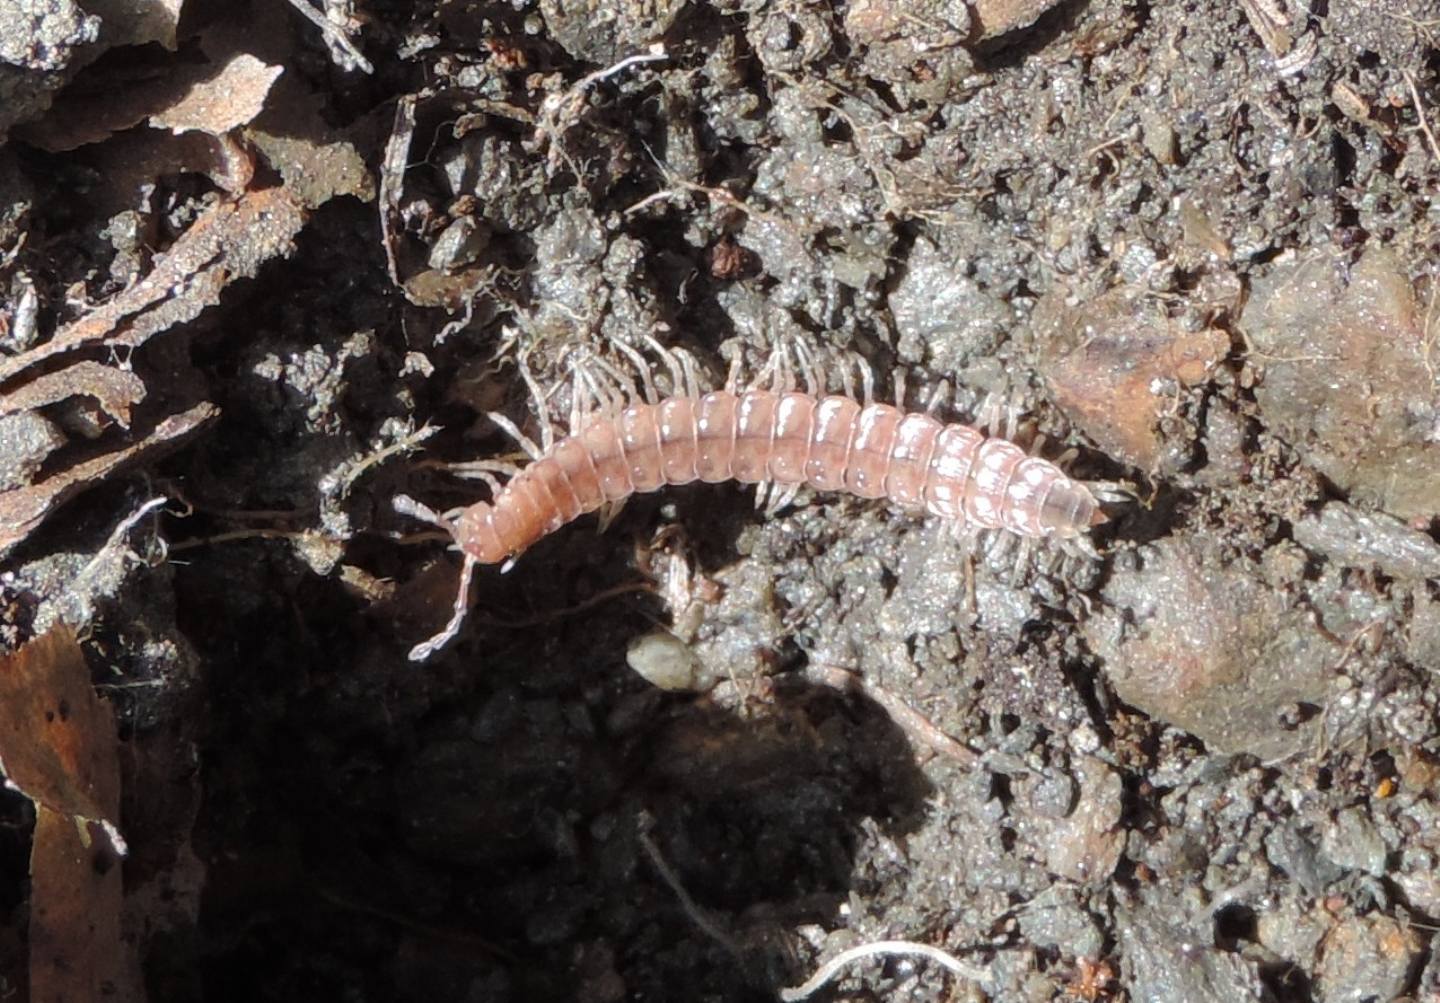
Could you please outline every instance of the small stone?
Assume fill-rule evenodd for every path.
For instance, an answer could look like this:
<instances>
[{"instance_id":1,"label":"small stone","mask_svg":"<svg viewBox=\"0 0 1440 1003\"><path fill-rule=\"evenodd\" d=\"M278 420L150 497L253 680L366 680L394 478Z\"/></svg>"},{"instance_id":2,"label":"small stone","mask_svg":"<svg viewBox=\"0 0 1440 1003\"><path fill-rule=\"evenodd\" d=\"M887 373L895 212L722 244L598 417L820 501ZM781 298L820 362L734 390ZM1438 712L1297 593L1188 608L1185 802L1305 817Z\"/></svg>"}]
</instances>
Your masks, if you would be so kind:
<instances>
[{"instance_id":1,"label":"small stone","mask_svg":"<svg viewBox=\"0 0 1440 1003\"><path fill-rule=\"evenodd\" d=\"M1427 365L1423 315L1401 263L1388 251L1370 250L1351 268L1329 251L1279 263L1267 280L1257 282L1241 321L1265 370L1255 393L1268 427L1291 445L1356 506L1381 509L1403 520L1433 518L1440 510L1440 408L1435 400L1433 374Z\"/></svg>"},{"instance_id":2,"label":"small stone","mask_svg":"<svg viewBox=\"0 0 1440 1003\"><path fill-rule=\"evenodd\" d=\"M1168 116L1152 110L1147 110L1141 113L1142 133L1142 141L1147 151L1159 164L1173 167L1179 160L1178 139L1174 128Z\"/></svg>"},{"instance_id":3,"label":"small stone","mask_svg":"<svg viewBox=\"0 0 1440 1003\"><path fill-rule=\"evenodd\" d=\"M1088 884L1103 883L1112 875L1125 845L1126 833L1120 822L1122 810L1122 782L1118 773L1095 758L1079 762L1077 779L1065 778L1072 785L1078 779L1078 793L1072 807L1066 805L1060 818L1049 813L1063 810L1052 804L1046 811L1022 817L1017 831L1052 873L1074 881Z\"/></svg>"},{"instance_id":4,"label":"small stone","mask_svg":"<svg viewBox=\"0 0 1440 1003\"><path fill-rule=\"evenodd\" d=\"M702 668L699 660L689 646L669 631L658 630L633 639L628 646L626 656L627 664L638 674L657 688L668 691L693 691L701 688Z\"/></svg>"},{"instance_id":5,"label":"small stone","mask_svg":"<svg viewBox=\"0 0 1440 1003\"><path fill-rule=\"evenodd\" d=\"M1031 901L1019 914L1020 929L1025 938L1038 946L1058 949L1065 956L1075 958L1097 958L1104 947L1104 938L1093 916L1081 905L1074 890L1061 885L1054 885Z\"/></svg>"},{"instance_id":6,"label":"small stone","mask_svg":"<svg viewBox=\"0 0 1440 1003\"><path fill-rule=\"evenodd\" d=\"M1416 930L1387 916L1373 915L1337 924L1322 942L1316 983L1318 1003L1365 1003L1396 1000L1403 993L1412 971L1422 956L1422 945Z\"/></svg>"},{"instance_id":7,"label":"small stone","mask_svg":"<svg viewBox=\"0 0 1440 1003\"><path fill-rule=\"evenodd\" d=\"M574 59L606 66L645 50L650 44L664 35L686 4L688 0L541 0L540 10L551 35Z\"/></svg>"},{"instance_id":8,"label":"small stone","mask_svg":"<svg viewBox=\"0 0 1440 1003\"><path fill-rule=\"evenodd\" d=\"M1355 806L1339 812L1331 823L1323 828L1321 834L1321 849L1325 856L1342 868L1367 873L1375 877L1381 877L1387 872L1386 861L1389 849L1364 807Z\"/></svg>"},{"instance_id":9,"label":"small stone","mask_svg":"<svg viewBox=\"0 0 1440 1003\"><path fill-rule=\"evenodd\" d=\"M1057 4L1060 0L972 0L973 19L972 40L983 41L1031 25L1046 11Z\"/></svg>"},{"instance_id":10,"label":"small stone","mask_svg":"<svg viewBox=\"0 0 1440 1003\"><path fill-rule=\"evenodd\" d=\"M1220 556L1211 541L1181 536L1141 549L1142 565L1138 571L1117 573L1104 589L1105 607L1083 628L1091 646L1105 661L1107 674L1119 698L1155 718L1192 733L1217 753L1248 753L1268 762L1294 753L1312 740L1316 709L1327 702L1341 648L1301 609L1263 580L1259 570Z\"/></svg>"},{"instance_id":11,"label":"small stone","mask_svg":"<svg viewBox=\"0 0 1440 1003\"><path fill-rule=\"evenodd\" d=\"M1180 925L1179 917L1188 912L1181 903L1172 902L1117 909L1117 941L1119 953L1127 959L1130 968L1129 999L1155 1001L1184 1001L1188 1003L1257 1003L1272 998L1261 980L1258 963L1234 952L1221 951L1212 945L1213 932L1189 930Z\"/></svg>"},{"instance_id":12,"label":"small stone","mask_svg":"<svg viewBox=\"0 0 1440 1003\"><path fill-rule=\"evenodd\" d=\"M434 270L449 272L473 263L478 259L488 244L490 235L471 217L465 216L454 220L445 228L430 249L428 260L429 267Z\"/></svg>"},{"instance_id":13,"label":"small stone","mask_svg":"<svg viewBox=\"0 0 1440 1003\"><path fill-rule=\"evenodd\" d=\"M1173 320L1145 305L1148 299L1135 288L1123 288L1078 306L1070 306L1059 289L1036 305L1034 327L1041 344L1040 369L1055 404L1103 451L1127 464L1149 471L1178 469L1187 463L1199 431L1183 421L1181 407L1186 389L1206 383L1230 349L1228 337L1219 330L1186 331ZM1139 244L1140 262L1152 260L1153 252Z\"/></svg>"}]
</instances>

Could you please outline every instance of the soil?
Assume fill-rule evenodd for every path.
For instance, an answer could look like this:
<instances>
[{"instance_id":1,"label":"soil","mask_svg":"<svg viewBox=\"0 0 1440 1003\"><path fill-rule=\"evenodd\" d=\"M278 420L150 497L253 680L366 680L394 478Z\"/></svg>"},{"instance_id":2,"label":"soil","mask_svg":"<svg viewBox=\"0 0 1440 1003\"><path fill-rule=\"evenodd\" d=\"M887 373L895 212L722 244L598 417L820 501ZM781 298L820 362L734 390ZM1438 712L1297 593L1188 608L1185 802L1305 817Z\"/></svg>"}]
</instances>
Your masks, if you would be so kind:
<instances>
[{"instance_id":1,"label":"soil","mask_svg":"<svg viewBox=\"0 0 1440 1003\"><path fill-rule=\"evenodd\" d=\"M1348 1002L1440 998L1440 535L1440 356L1434 319L1440 156L1440 8L1434 2L855 0L847 4L573 0L335 4L326 33L285 3L188 3L168 26L55 0L0 15L0 379L0 513L7 520L0 628L12 648L68 620L120 725L127 940L152 1000L773 1000L848 947L901 939L948 951L960 970L904 952L848 963L812 999ZM883 398L1004 429L1108 492L1092 558L964 536L876 501L809 491L776 512L733 483L668 489L553 533L507 568L480 568L460 636L424 664L405 656L448 617L460 561L434 532L392 510L401 493L441 511L487 497L484 481L452 464L524 456L491 411L534 439L567 427L574 402L638 357L672 390L657 344L694 355L709 386L756 375L787 345L823 358L831 391L860 394L859 359ZM5 790L0 810L0 979L25 988L32 801Z\"/></svg>"}]
</instances>

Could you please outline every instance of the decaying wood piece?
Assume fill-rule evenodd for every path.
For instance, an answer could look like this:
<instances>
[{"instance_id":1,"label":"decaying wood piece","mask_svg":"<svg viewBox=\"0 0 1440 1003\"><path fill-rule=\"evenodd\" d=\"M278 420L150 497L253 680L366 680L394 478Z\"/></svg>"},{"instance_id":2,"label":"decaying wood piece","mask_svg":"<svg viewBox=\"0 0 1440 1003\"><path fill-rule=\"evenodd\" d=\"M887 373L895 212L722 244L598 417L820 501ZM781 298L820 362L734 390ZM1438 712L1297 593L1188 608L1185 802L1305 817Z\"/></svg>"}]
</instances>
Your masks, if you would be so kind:
<instances>
[{"instance_id":1,"label":"decaying wood piece","mask_svg":"<svg viewBox=\"0 0 1440 1003\"><path fill-rule=\"evenodd\" d=\"M164 420L148 435L131 445L77 464L40 482L0 494L0 557L22 541L52 512L69 498L120 470L144 460L148 461L181 444L192 434L220 413L214 404L205 402Z\"/></svg>"}]
</instances>

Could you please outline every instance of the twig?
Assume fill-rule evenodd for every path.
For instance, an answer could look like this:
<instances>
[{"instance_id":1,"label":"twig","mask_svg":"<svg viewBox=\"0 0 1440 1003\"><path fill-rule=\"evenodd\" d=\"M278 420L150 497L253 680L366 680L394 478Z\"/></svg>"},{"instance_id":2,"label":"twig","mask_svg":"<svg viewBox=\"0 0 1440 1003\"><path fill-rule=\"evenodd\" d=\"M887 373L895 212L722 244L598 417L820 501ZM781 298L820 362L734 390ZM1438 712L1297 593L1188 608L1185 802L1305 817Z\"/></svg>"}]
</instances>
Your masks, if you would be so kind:
<instances>
[{"instance_id":1,"label":"twig","mask_svg":"<svg viewBox=\"0 0 1440 1003\"><path fill-rule=\"evenodd\" d=\"M368 74L373 74L373 66L355 46L345 33L336 25L314 8L305 0L287 0L293 8L318 28L325 37L347 55L359 69Z\"/></svg>"},{"instance_id":2,"label":"twig","mask_svg":"<svg viewBox=\"0 0 1440 1003\"><path fill-rule=\"evenodd\" d=\"M873 683L866 681L860 674L836 665L824 663L809 663L802 672L805 678L813 682L842 691L856 690L880 706L903 731L914 740L938 754L967 765L975 765L981 756L967 746L946 734L926 718L899 698Z\"/></svg>"},{"instance_id":3,"label":"twig","mask_svg":"<svg viewBox=\"0 0 1440 1003\"><path fill-rule=\"evenodd\" d=\"M1407 69L1401 71L1402 77L1406 82L1414 104L1419 122L1419 126L1426 138L1433 157L1440 163L1440 145L1430 127L1424 108L1413 74Z\"/></svg>"},{"instance_id":4,"label":"twig","mask_svg":"<svg viewBox=\"0 0 1440 1003\"><path fill-rule=\"evenodd\" d=\"M1422 334L1422 363L1433 384L1436 379L1436 371L1431 359L1431 353L1436 343L1437 333L1434 323L1436 314L1437 295L1440 295L1440 276L1432 275L1429 299Z\"/></svg>"},{"instance_id":5,"label":"twig","mask_svg":"<svg viewBox=\"0 0 1440 1003\"><path fill-rule=\"evenodd\" d=\"M988 980L992 976L988 969L966 964L942 949L922 943L899 940L888 940L864 944L842 952L824 964L804 983L798 987L779 990L779 998L787 1003L807 998L831 980L841 969L855 961L875 956L886 957L917 955L940 964L960 977L976 983Z\"/></svg>"},{"instance_id":6,"label":"twig","mask_svg":"<svg viewBox=\"0 0 1440 1003\"><path fill-rule=\"evenodd\" d=\"M379 195L376 201L381 229L382 246L385 252L388 271L392 282L395 286L403 288L398 269L394 220L399 214L404 184L404 177L416 123L418 95L406 94L397 101L390 134L386 142L380 169Z\"/></svg>"},{"instance_id":7,"label":"twig","mask_svg":"<svg viewBox=\"0 0 1440 1003\"><path fill-rule=\"evenodd\" d=\"M210 536L191 538L167 544L167 551L171 554L204 546L209 546L222 543L260 539L278 539L290 541L303 539L304 534L300 532L274 529L254 528L221 532Z\"/></svg>"},{"instance_id":8,"label":"twig","mask_svg":"<svg viewBox=\"0 0 1440 1003\"><path fill-rule=\"evenodd\" d=\"M348 460L322 478L320 484L321 492L337 494L338 498L344 499L358 479L371 468L398 454L412 450L439 431L440 427L427 424L414 431L407 433L395 442L368 453L356 461Z\"/></svg>"}]
</instances>

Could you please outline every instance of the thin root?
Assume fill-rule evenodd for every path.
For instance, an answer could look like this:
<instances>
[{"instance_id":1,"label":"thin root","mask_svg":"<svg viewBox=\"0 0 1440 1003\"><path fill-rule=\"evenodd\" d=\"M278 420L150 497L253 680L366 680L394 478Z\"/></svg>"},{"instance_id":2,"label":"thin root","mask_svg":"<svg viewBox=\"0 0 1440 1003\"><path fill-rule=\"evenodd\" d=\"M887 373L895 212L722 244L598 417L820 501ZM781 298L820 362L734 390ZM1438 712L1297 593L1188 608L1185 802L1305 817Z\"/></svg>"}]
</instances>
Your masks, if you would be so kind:
<instances>
[{"instance_id":1,"label":"thin root","mask_svg":"<svg viewBox=\"0 0 1440 1003\"><path fill-rule=\"evenodd\" d=\"M731 937L698 906L680 882L678 877L660 852L647 830L646 819L642 817L638 830L638 840L654 868L678 900L683 911L695 926L722 947L734 958L743 964L744 956L735 940Z\"/></svg>"},{"instance_id":2,"label":"thin root","mask_svg":"<svg viewBox=\"0 0 1440 1003\"><path fill-rule=\"evenodd\" d=\"M899 940L889 940L863 944L840 953L820 967L812 977L799 987L779 990L779 998L786 1003L806 999L835 977L841 969L858 960L876 956L888 958L897 956L916 955L938 963L962 978L979 983L991 979L991 972L984 968L966 964L942 949L922 943Z\"/></svg>"}]
</instances>

